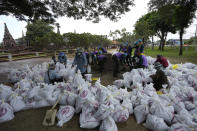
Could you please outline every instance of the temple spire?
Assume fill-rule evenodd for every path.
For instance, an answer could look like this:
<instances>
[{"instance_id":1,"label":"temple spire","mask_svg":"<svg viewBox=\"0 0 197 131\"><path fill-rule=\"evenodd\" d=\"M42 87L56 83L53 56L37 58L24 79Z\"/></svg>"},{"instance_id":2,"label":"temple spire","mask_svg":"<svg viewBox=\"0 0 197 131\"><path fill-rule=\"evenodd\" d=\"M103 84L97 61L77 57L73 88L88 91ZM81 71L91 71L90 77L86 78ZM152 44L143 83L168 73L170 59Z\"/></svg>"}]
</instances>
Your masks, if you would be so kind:
<instances>
[{"instance_id":1,"label":"temple spire","mask_svg":"<svg viewBox=\"0 0 197 131\"><path fill-rule=\"evenodd\" d=\"M4 23L5 27L4 35L3 42L3 46L6 48L11 48L16 46L15 40L14 40L7 27L6 23Z\"/></svg>"}]
</instances>

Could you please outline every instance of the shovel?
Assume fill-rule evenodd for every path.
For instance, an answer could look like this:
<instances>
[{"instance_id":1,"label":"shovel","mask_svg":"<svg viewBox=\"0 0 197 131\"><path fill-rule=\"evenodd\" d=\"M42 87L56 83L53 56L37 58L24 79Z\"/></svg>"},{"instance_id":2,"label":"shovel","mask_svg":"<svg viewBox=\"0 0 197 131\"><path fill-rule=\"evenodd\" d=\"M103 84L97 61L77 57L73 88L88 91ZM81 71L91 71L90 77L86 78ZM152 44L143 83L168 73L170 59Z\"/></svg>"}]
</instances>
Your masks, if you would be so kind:
<instances>
[{"instance_id":1,"label":"shovel","mask_svg":"<svg viewBox=\"0 0 197 131\"><path fill-rule=\"evenodd\" d=\"M56 112L57 114L57 109L55 109L56 105L58 104L60 100L63 95L63 92L61 95L51 109L46 111L46 115L45 116L42 124L45 126L53 126L55 122Z\"/></svg>"}]
</instances>

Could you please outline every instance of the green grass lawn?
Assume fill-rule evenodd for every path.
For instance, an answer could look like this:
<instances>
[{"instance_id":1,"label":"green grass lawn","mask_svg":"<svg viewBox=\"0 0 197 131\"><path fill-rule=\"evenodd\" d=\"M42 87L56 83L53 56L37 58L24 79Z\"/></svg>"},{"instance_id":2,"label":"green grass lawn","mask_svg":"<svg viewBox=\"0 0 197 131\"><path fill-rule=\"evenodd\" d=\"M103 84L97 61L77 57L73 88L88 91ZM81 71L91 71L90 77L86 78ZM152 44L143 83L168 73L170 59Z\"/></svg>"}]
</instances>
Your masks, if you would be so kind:
<instances>
[{"instance_id":1,"label":"green grass lawn","mask_svg":"<svg viewBox=\"0 0 197 131\"><path fill-rule=\"evenodd\" d=\"M197 64L197 53L195 52L195 48L197 47L192 46L194 47L188 47L188 49L185 48L187 47L183 47L183 56L179 56L179 47L165 47L164 51L162 51L158 50L158 47L154 47L156 48L153 50L150 48L145 48L145 55L149 56L156 57L157 54L160 54L166 57L170 60L170 62L174 64L176 63L180 63L191 62L195 64Z\"/></svg>"}]
</instances>

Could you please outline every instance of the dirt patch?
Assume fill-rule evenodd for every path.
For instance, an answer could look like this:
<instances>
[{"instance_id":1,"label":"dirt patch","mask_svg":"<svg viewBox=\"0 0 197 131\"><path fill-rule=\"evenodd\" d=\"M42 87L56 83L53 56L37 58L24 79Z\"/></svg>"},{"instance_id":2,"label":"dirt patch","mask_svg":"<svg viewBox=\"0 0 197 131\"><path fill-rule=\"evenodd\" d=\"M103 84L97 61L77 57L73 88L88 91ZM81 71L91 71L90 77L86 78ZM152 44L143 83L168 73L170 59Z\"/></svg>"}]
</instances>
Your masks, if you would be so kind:
<instances>
[{"instance_id":1,"label":"dirt patch","mask_svg":"<svg viewBox=\"0 0 197 131\"><path fill-rule=\"evenodd\" d=\"M0 126L0 131L49 131L99 131L99 126L98 128L89 130L80 128L79 121L79 115L75 115L70 121L65 124L60 128L55 125L51 127L48 127L42 126L42 122L44 118L46 111L47 110L51 108L49 107L45 107L47 108L43 108L26 110L15 113L15 118L12 120L5 123L1 123ZM123 123L117 123L118 129L120 131L148 131L141 125L137 124L135 119L133 115L131 115L127 121ZM106 85L104 86L111 85L114 80L119 79L122 77L121 75L123 72L116 78L112 76L112 70L110 71L105 71L101 73L100 73L96 70L94 71L93 72L93 77L100 77L101 79L101 84ZM38 60L18 61L11 63L13 64L8 63L0 64L0 67L8 68L12 67L16 67L16 68L24 64L24 63L39 64L45 61L47 61L50 59L36 59ZM7 78L6 79L7 73L3 71L0 75L0 82L5 81ZM107 65L112 66L108 64L107 64Z\"/></svg>"}]
</instances>

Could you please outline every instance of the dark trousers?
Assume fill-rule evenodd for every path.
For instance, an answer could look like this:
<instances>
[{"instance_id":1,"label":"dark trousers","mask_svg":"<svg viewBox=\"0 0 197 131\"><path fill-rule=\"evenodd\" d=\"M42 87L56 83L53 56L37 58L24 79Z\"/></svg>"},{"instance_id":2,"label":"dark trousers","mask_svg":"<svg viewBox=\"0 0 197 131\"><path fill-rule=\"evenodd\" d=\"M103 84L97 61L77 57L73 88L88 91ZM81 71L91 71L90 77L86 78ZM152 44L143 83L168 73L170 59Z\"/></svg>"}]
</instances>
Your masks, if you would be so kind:
<instances>
[{"instance_id":1,"label":"dark trousers","mask_svg":"<svg viewBox=\"0 0 197 131\"><path fill-rule=\"evenodd\" d=\"M119 69L120 65L119 61L116 55L113 55L112 58L114 66L113 72L113 76L116 77L117 77L118 72L119 74Z\"/></svg>"},{"instance_id":2,"label":"dark trousers","mask_svg":"<svg viewBox=\"0 0 197 131\"><path fill-rule=\"evenodd\" d=\"M99 71L101 74L103 72L105 63L106 62L106 58L102 58L104 59L98 59Z\"/></svg>"}]
</instances>

